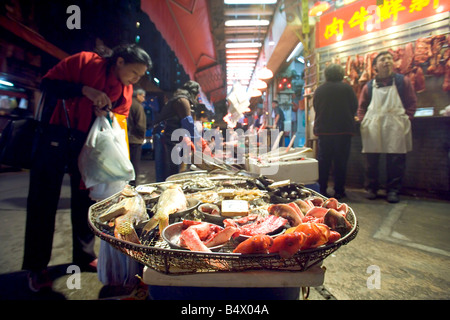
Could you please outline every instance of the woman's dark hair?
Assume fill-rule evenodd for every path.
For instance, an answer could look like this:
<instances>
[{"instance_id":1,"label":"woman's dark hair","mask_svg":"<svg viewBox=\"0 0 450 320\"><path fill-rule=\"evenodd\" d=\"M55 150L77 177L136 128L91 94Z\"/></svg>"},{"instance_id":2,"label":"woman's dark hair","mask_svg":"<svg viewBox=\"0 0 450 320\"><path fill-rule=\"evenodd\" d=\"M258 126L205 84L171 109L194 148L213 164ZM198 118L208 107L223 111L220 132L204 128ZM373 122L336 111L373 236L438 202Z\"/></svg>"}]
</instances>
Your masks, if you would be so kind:
<instances>
[{"instance_id":1,"label":"woman's dark hair","mask_svg":"<svg viewBox=\"0 0 450 320\"><path fill-rule=\"evenodd\" d=\"M152 67L152 61L150 57L146 51L134 44L129 45L121 45L114 48L110 56L106 56L108 67L110 67L115 64L118 58L120 57L124 59L125 64L137 63L146 65L149 71Z\"/></svg>"},{"instance_id":2,"label":"woman's dark hair","mask_svg":"<svg viewBox=\"0 0 450 320\"><path fill-rule=\"evenodd\" d=\"M180 88L187 91L190 93L190 94L196 97L199 93L200 91L200 87L199 83L195 82L196 81L189 80Z\"/></svg>"},{"instance_id":3,"label":"woman's dark hair","mask_svg":"<svg viewBox=\"0 0 450 320\"><path fill-rule=\"evenodd\" d=\"M178 90L181 91L183 90L189 94L191 102L192 102L195 104L197 96L200 92L200 84L192 80L190 80L183 84L183 86Z\"/></svg>"},{"instance_id":4,"label":"woman's dark hair","mask_svg":"<svg viewBox=\"0 0 450 320\"><path fill-rule=\"evenodd\" d=\"M343 67L341 65L335 64L329 64L325 69L324 73L326 81L336 82L341 81L343 80L345 72Z\"/></svg>"}]
</instances>

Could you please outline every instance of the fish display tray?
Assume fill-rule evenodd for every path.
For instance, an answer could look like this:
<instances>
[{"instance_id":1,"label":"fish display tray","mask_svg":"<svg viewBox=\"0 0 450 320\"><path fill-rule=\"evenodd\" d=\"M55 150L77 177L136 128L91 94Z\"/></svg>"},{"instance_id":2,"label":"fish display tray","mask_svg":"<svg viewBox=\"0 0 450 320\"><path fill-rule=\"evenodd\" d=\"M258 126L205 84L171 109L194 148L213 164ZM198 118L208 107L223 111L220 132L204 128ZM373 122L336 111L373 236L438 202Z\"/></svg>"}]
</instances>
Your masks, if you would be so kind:
<instances>
[{"instance_id":1,"label":"fish display tray","mask_svg":"<svg viewBox=\"0 0 450 320\"><path fill-rule=\"evenodd\" d=\"M176 275L217 272L236 272L252 270L302 271L320 263L328 256L334 252L340 247L348 243L356 237L359 228L355 212L350 207L347 217L353 228L344 236L334 243L316 248L300 251L290 258L282 259L277 253L267 254L237 254L231 252L236 244L232 241L223 247L221 251L211 253L172 249L168 245L156 231L146 240L141 239L141 245L118 239L114 237L113 228L98 223L98 216L119 200L119 193L91 206L89 210L89 224L95 235L107 242L112 246L148 267L164 274L171 274ZM327 199L312 190L308 189L314 195ZM136 232L140 235L139 227Z\"/></svg>"}]
</instances>

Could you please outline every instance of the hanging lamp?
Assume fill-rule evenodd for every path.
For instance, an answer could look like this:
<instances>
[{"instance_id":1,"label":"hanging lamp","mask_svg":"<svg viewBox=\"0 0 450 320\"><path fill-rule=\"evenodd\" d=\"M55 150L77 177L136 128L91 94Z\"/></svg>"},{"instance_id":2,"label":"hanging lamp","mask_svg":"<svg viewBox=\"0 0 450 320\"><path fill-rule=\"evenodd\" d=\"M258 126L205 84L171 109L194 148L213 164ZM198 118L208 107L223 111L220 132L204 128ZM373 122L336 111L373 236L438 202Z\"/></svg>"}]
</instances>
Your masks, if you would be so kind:
<instances>
[{"instance_id":1,"label":"hanging lamp","mask_svg":"<svg viewBox=\"0 0 450 320\"><path fill-rule=\"evenodd\" d=\"M273 72L265 66L258 72L258 79L265 80L271 79L273 76Z\"/></svg>"},{"instance_id":2,"label":"hanging lamp","mask_svg":"<svg viewBox=\"0 0 450 320\"><path fill-rule=\"evenodd\" d=\"M267 83L265 81L258 79L255 84L255 88L259 90L263 90L267 88Z\"/></svg>"}]
</instances>

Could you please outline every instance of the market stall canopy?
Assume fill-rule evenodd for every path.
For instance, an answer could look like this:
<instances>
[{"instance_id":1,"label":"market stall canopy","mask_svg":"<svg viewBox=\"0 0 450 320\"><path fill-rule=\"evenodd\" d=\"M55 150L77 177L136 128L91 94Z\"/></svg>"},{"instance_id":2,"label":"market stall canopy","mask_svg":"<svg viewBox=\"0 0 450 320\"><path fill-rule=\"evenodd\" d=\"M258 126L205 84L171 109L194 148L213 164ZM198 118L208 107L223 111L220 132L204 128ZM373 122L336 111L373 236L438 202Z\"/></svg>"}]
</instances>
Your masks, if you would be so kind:
<instances>
[{"instance_id":1,"label":"market stall canopy","mask_svg":"<svg viewBox=\"0 0 450 320\"><path fill-rule=\"evenodd\" d=\"M214 42L210 26L210 17L208 8L208 4L206 0L167 0L163 1L143 0L141 3L141 9L146 13L172 49L188 75L200 83L204 92L208 93L223 87L222 69L218 67Z\"/></svg>"}]
</instances>

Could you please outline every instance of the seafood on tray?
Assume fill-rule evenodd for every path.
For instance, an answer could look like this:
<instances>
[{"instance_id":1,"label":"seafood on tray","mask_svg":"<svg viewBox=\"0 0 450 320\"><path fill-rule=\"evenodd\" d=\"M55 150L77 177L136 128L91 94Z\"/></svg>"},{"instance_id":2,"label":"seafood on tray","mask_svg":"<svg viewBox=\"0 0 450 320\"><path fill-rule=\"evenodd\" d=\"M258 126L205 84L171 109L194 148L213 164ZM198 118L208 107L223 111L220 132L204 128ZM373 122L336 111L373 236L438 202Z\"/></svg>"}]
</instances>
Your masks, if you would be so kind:
<instances>
[{"instance_id":1,"label":"seafood on tray","mask_svg":"<svg viewBox=\"0 0 450 320\"><path fill-rule=\"evenodd\" d=\"M278 217L284 219L291 226L282 234L269 241L267 236L264 237L259 234L253 236L239 244L233 252L242 254L267 253L277 253L283 258L289 258L299 251L316 248L320 246L334 243L349 232L353 227L346 218L349 209L347 205L343 203L339 203L336 199L332 198L325 200L319 197L309 197L304 200L298 199L289 203L284 203L272 204L268 206L269 217ZM230 224L231 219L227 219L223 222Z\"/></svg>"},{"instance_id":2,"label":"seafood on tray","mask_svg":"<svg viewBox=\"0 0 450 320\"><path fill-rule=\"evenodd\" d=\"M122 191L120 195L119 201L98 217L99 221L103 223L107 223L112 226L114 224L114 236L119 239L128 241L140 244L140 241L134 227L136 224L149 218L146 209L144 200L138 192L131 186L127 185Z\"/></svg>"},{"instance_id":3,"label":"seafood on tray","mask_svg":"<svg viewBox=\"0 0 450 320\"><path fill-rule=\"evenodd\" d=\"M158 225L159 225L160 234L169 223L169 215L183 210L187 209L187 200L185 195L180 185L176 184L168 186L168 188L162 192L158 200L156 207L156 212L153 216L143 228L143 233L144 235L151 231Z\"/></svg>"},{"instance_id":4,"label":"seafood on tray","mask_svg":"<svg viewBox=\"0 0 450 320\"><path fill-rule=\"evenodd\" d=\"M236 227L240 235L251 236L262 234L269 234L273 232L278 230L287 224L287 220L281 217L273 215L269 215L266 217L262 217L256 214L250 214L250 215L237 219L225 219L223 222L225 226L231 226Z\"/></svg>"},{"instance_id":5,"label":"seafood on tray","mask_svg":"<svg viewBox=\"0 0 450 320\"><path fill-rule=\"evenodd\" d=\"M337 232L331 231L329 227L324 224L312 222L308 222L306 223L302 223L296 227L289 228L285 233L278 236L273 239L269 236L260 234L253 236L239 244L234 250L233 253L249 254L268 253L278 253L280 257L285 259L291 257L301 250L316 248L322 245L330 244L336 241L340 238L340 234Z\"/></svg>"},{"instance_id":6,"label":"seafood on tray","mask_svg":"<svg viewBox=\"0 0 450 320\"><path fill-rule=\"evenodd\" d=\"M312 197L304 200L298 199L289 203L277 204L273 204L268 207L268 212L274 215L283 217L288 220L292 228L306 222L313 222L327 225L332 231L336 231L343 235L351 230L352 226L346 218L349 209L347 204L338 202L335 198L330 198L324 201L322 198L316 197Z\"/></svg>"},{"instance_id":7,"label":"seafood on tray","mask_svg":"<svg viewBox=\"0 0 450 320\"><path fill-rule=\"evenodd\" d=\"M197 221L183 220L182 224L183 224L179 242L180 246L185 247L192 251L208 252L212 252L210 248L224 244L230 240L235 235L238 230L237 228L230 226L223 228L213 224Z\"/></svg>"}]
</instances>

